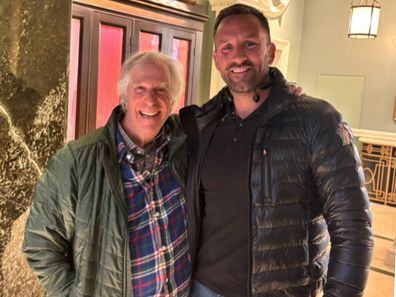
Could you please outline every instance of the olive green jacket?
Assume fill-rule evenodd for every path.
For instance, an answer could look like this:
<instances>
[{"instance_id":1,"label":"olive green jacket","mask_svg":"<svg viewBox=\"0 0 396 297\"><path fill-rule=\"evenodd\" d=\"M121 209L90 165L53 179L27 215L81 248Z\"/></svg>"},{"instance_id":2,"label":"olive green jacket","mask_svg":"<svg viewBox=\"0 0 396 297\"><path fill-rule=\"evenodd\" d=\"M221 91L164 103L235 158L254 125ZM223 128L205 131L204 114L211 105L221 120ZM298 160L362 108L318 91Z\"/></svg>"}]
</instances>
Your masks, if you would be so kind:
<instances>
[{"instance_id":1,"label":"olive green jacket","mask_svg":"<svg viewBox=\"0 0 396 297\"><path fill-rule=\"evenodd\" d=\"M45 172L38 182L34 199L26 226L23 247L28 263L38 277L48 296L64 297L84 296L117 297L132 296L130 262L127 227L127 213L115 141L116 120L122 111L119 105L114 110L107 124L103 127L75 141L68 143L52 157ZM171 171L180 184L184 194L184 181L187 162L184 143L185 136L181 130L178 117L171 116L163 126L173 135L169 147L168 161Z\"/></svg>"}]
</instances>

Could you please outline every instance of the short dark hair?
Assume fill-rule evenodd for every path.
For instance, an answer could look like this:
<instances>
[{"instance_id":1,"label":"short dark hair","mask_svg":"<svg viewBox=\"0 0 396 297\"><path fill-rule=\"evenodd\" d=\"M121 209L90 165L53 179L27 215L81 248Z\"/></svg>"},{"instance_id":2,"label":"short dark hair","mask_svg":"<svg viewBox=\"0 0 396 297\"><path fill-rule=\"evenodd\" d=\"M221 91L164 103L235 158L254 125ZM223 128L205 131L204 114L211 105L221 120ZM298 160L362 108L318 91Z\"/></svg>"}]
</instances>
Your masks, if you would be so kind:
<instances>
[{"instance_id":1,"label":"short dark hair","mask_svg":"<svg viewBox=\"0 0 396 297\"><path fill-rule=\"evenodd\" d=\"M259 21L264 30L266 31L268 35L269 41L271 40L270 33L270 29L268 21L268 19L263 15L264 14L255 8L247 5L241 4L234 4L234 5L227 7L220 11L219 15L216 18L214 26L213 36L216 36L215 35L220 24L227 16L243 14L247 14L255 16Z\"/></svg>"}]
</instances>

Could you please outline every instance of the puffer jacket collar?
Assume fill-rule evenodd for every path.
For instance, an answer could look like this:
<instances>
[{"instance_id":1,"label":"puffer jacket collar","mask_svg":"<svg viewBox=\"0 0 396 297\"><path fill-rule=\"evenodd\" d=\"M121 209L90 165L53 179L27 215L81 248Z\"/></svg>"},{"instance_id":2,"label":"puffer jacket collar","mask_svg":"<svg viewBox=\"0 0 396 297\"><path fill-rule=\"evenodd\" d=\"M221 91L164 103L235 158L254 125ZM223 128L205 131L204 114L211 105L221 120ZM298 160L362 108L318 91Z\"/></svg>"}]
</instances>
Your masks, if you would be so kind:
<instances>
[{"instance_id":1,"label":"puffer jacket collar","mask_svg":"<svg viewBox=\"0 0 396 297\"><path fill-rule=\"evenodd\" d=\"M226 109L226 105L230 99L228 93L229 95L228 87L225 87L209 101L200 107L194 105L186 107L182 109L180 115L183 127L188 135L193 135L197 136L203 129L215 121L220 119L225 113ZM289 94L288 85L283 75L277 68L271 67L270 70L270 75L273 82L270 94L264 103L263 108L258 111L262 114L263 120L267 120L277 114L287 106L294 101L296 97L292 94ZM197 143L189 144L190 147ZM188 139L189 142L193 141L192 139Z\"/></svg>"}]
</instances>

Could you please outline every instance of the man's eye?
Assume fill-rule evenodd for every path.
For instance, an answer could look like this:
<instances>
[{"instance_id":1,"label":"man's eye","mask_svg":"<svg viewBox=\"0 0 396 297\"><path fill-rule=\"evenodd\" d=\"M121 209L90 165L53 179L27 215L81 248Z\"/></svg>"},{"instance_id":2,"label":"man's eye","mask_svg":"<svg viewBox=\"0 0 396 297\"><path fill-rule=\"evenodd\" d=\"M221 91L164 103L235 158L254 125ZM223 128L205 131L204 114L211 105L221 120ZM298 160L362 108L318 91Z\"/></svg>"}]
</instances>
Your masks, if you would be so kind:
<instances>
[{"instance_id":1,"label":"man's eye","mask_svg":"<svg viewBox=\"0 0 396 297\"><path fill-rule=\"evenodd\" d=\"M230 51L231 51L232 47L229 45L225 45L227 46L222 47L221 51L226 53Z\"/></svg>"},{"instance_id":2,"label":"man's eye","mask_svg":"<svg viewBox=\"0 0 396 297\"><path fill-rule=\"evenodd\" d=\"M144 87L140 86L136 87L135 88L135 93L140 94L144 92L145 91Z\"/></svg>"},{"instance_id":3,"label":"man's eye","mask_svg":"<svg viewBox=\"0 0 396 297\"><path fill-rule=\"evenodd\" d=\"M160 88L156 89L156 92L159 94L166 94L167 93L167 89L165 88Z\"/></svg>"},{"instance_id":4,"label":"man's eye","mask_svg":"<svg viewBox=\"0 0 396 297\"><path fill-rule=\"evenodd\" d=\"M252 42L248 42L247 41L246 46L248 49L252 49L256 47L257 45L257 43Z\"/></svg>"}]
</instances>

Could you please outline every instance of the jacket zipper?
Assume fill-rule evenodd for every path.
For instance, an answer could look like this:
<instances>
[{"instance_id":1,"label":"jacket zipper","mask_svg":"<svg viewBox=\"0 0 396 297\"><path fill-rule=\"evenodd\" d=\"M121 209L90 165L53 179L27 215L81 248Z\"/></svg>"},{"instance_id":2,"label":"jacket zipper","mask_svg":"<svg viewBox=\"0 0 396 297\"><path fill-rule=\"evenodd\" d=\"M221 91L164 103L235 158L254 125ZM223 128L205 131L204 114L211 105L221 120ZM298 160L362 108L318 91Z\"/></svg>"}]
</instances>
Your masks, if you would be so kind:
<instances>
[{"instance_id":1,"label":"jacket zipper","mask_svg":"<svg viewBox=\"0 0 396 297\"><path fill-rule=\"evenodd\" d=\"M250 177L247 184L249 197L249 202L248 217L249 221L248 240L248 249L249 253L248 258L248 276L247 293L247 297L252 296L252 273L253 275L252 267L253 257L251 240L252 226L251 222L252 210L251 211L252 205L252 201L250 183ZM276 110L274 110L268 114L258 123L256 127L251 141L250 150L250 156L248 160L248 174L251 170L251 161L254 147L254 143L258 129L266 122L276 114L278 114L289 106L291 103L282 106Z\"/></svg>"},{"instance_id":2,"label":"jacket zipper","mask_svg":"<svg viewBox=\"0 0 396 297\"><path fill-rule=\"evenodd\" d=\"M122 292L123 297L127 297L127 274L128 276L127 269L127 256L128 240L124 240L124 251L123 272L123 276L124 274L123 281L123 294ZM108 178L109 186L110 186L110 190L115 198L117 195L115 188L115 185L113 181L112 175L110 174L110 170L107 163L105 159L103 159L103 165ZM122 212L122 207L116 202L120 209ZM126 222L125 217L124 219L124 225ZM117 202L117 197L116 200Z\"/></svg>"},{"instance_id":3,"label":"jacket zipper","mask_svg":"<svg viewBox=\"0 0 396 297\"><path fill-rule=\"evenodd\" d=\"M253 254L252 256L251 232L252 228L251 223L251 212L252 202L251 195L250 182L250 178L248 178L247 187L249 200L248 198L249 203L248 208L248 257L248 270L247 291L247 297L251 297L252 287L252 280L251 282L252 274L252 270ZM248 160L248 176L250 176L249 172L251 171L251 161L255 136L253 136L253 138L250 150L250 154ZM257 128L254 134L255 135L257 130Z\"/></svg>"},{"instance_id":4,"label":"jacket zipper","mask_svg":"<svg viewBox=\"0 0 396 297\"><path fill-rule=\"evenodd\" d=\"M191 204L190 202L191 207L190 212L192 215L191 221L192 221L191 227L193 236L192 235L190 240L191 248L191 253L192 273L195 269L196 254L198 250L198 239L200 235L199 232L201 232L199 226L200 207L201 207L200 203L199 190L199 183L197 183L199 176L198 171L199 165L197 162L195 169L193 173L194 182L195 186L192 193L193 200Z\"/></svg>"},{"instance_id":5,"label":"jacket zipper","mask_svg":"<svg viewBox=\"0 0 396 297\"><path fill-rule=\"evenodd\" d=\"M199 177L198 171L199 165L199 161L196 162L196 167L193 172L192 183L194 187L187 196L193 197L191 203L187 203L188 208L187 211L189 225L188 227L189 233L188 231L189 247L190 251L192 275L195 269L196 254L198 249L198 239L200 230L198 227L198 223L200 211L199 183L197 182ZM199 159L201 159L199 155Z\"/></svg>"},{"instance_id":6,"label":"jacket zipper","mask_svg":"<svg viewBox=\"0 0 396 297\"><path fill-rule=\"evenodd\" d=\"M252 286L253 288L252 279L253 270L252 268L253 256L252 249L252 203L251 188L250 184L251 182L250 178L251 166L253 156L254 146L255 140L257 136L257 132L262 125L271 117L265 117L256 125L250 145L250 149L248 161L248 170L247 191L249 199L248 212L248 254L249 252L248 259L248 270L247 293L247 297L252 296Z\"/></svg>"},{"instance_id":7,"label":"jacket zipper","mask_svg":"<svg viewBox=\"0 0 396 297\"><path fill-rule=\"evenodd\" d=\"M269 119L265 118L257 124L253 133L253 136L251 140L249 156L248 161L248 172L247 189L249 205L248 206L248 254L248 270L247 293L247 297L252 296L252 276L253 272L252 265L253 260L252 245L252 205L251 188L250 184L251 182L250 178L251 166L253 154L255 139L257 135L257 132L260 126Z\"/></svg>"},{"instance_id":8,"label":"jacket zipper","mask_svg":"<svg viewBox=\"0 0 396 297\"><path fill-rule=\"evenodd\" d=\"M170 170L173 176L177 181L182 191L184 196L186 196L186 188L184 183L185 183L182 179L180 175L177 171L175 167L175 162L172 161L175 154L180 148L182 145L181 141L179 141L181 142L176 144L173 152L169 152L169 157L168 162Z\"/></svg>"},{"instance_id":9,"label":"jacket zipper","mask_svg":"<svg viewBox=\"0 0 396 297\"><path fill-rule=\"evenodd\" d=\"M127 274L128 276L127 269L127 262L128 264L127 257L127 250L128 246L127 241L126 239L124 242L124 263L123 267L124 272L123 283L123 296L126 297L127 297Z\"/></svg>"}]
</instances>

